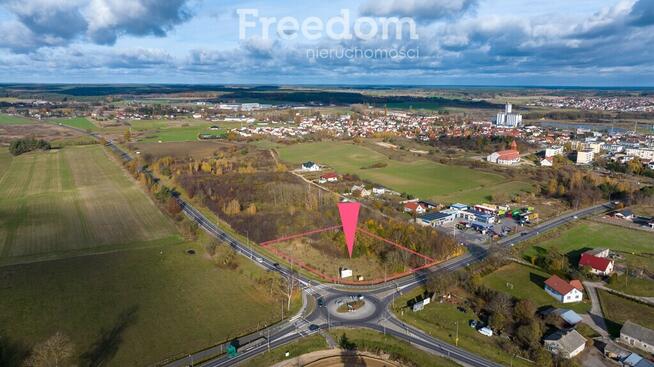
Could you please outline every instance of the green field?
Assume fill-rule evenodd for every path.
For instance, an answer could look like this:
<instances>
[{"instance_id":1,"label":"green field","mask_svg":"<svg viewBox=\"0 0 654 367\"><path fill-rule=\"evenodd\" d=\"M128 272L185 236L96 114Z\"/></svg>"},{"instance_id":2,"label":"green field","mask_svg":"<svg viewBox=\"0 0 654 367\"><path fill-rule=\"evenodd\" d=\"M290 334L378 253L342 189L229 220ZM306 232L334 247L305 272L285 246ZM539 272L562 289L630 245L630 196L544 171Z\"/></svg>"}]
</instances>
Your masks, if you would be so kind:
<instances>
[{"instance_id":1,"label":"green field","mask_svg":"<svg viewBox=\"0 0 654 367\"><path fill-rule=\"evenodd\" d=\"M590 308L590 303L586 296L582 302L576 303L561 304L543 290L544 282L550 275L538 269L515 263L510 263L488 275L483 278L483 284L492 289L510 294L512 296L519 299L530 299L535 305L540 306L550 305L557 307L572 309L578 312L587 312Z\"/></svg>"},{"instance_id":2,"label":"green field","mask_svg":"<svg viewBox=\"0 0 654 367\"><path fill-rule=\"evenodd\" d=\"M654 307L639 303L630 300L610 293L602 290L598 290L600 301L607 325L610 334L615 337L619 336L620 329L625 321L629 320L647 328L654 329Z\"/></svg>"},{"instance_id":3,"label":"green field","mask_svg":"<svg viewBox=\"0 0 654 367\"><path fill-rule=\"evenodd\" d=\"M478 199L482 201L497 188L507 184L506 179L500 175L491 173L483 172L460 166L448 166L424 159L420 159L410 162L403 162L392 160L381 153L363 146L339 142L321 142L315 143L298 144L277 148L280 158L297 166L301 163L310 160L327 165L341 173L349 173L356 174L360 177L401 192L409 193L419 197L437 200L445 200L449 197L452 202L461 199ZM388 165L382 168L362 169L377 163L384 163ZM521 183L520 188L525 187Z\"/></svg>"},{"instance_id":4,"label":"green field","mask_svg":"<svg viewBox=\"0 0 654 367\"><path fill-rule=\"evenodd\" d=\"M2 178L5 172L9 167L11 163L12 159L12 157L7 148L0 148L0 178Z\"/></svg>"},{"instance_id":5,"label":"green field","mask_svg":"<svg viewBox=\"0 0 654 367\"><path fill-rule=\"evenodd\" d=\"M36 121L30 119L18 116L13 116L4 114L0 114L0 125L17 125L30 124L35 122Z\"/></svg>"},{"instance_id":6,"label":"green field","mask_svg":"<svg viewBox=\"0 0 654 367\"><path fill-rule=\"evenodd\" d=\"M618 260L617 263L625 262L631 266L644 268L654 272L654 262L652 256L646 255L654 253L654 234L607 224L587 221L583 221L557 234L556 237L547 240L534 246L527 248L523 254L526 257L538 254L539 248L548 248L555 247L562 253L569 255L571 265L576 265L582 252L589 249L598 248L608 248L612 250L621 252L626 260Z\"/></svg>"},{"instance_id":7,"label":"green field","mask_svg":"<svg viewBox=\"0 0 654 367\"><path fill-rule=\"evenodd\" d=\"M221 136L225 134L224 130L215 131L209 130L210 124L201 124L201 125L182 127L172 127L162 128L153 132L149 132L139 141L148 142L172 142L193 141L197 141L200 134L207 134Z\"/></svg>"},{"instance_id":8,"label":"green field","mask_svg":"<svg viewBox=\"0 0 654 367\"><path fill-rule=\"evenodd\" d=\"M469 326L469 321L473 319L478 320L472 312L461 313L455 305L444 303L431 303L422 311L413 313L410 309L404 309L404 313L396 312L396 316L402 320L424 331L437 338L454 345L456 337L457 323L459 332L459 347L504 365L509 365L511 361L511 356L502 350L499 344L500 338L496 336L488 338ZM396 306L405 305L407 301L423 293L424 289L418 289L408 293L400 299L396 300ZM514 357L512 366L521 367L534 366Z\"/></svg>"},{"instance_id":9,"label":"green field","mask_svg":"<svg viewBox=\"0 0 654 367\"><path fill-rule=\"evenodd\" d=\"M98 127L92 123L85 117L78 117L76 118L65 118L55 119L51 120L51 122L80 129L89 130L98 130Z\"/></svg>"},{"instance_id":10,"label":"green field","mask_svg":"<svg viewBox=\"0 0 654 367\"><path fill-rule=\"evenodd\" d=\"M202 247L194 244L178 244L29 264L0 267L0 297L2 305L0 309L0 351L6 344L18 345L20 350L29 350L33 344L44 340L59 330L72 339L75 345L76 365L131 366L149 366L168 358L181 358L191 353L255 330L262 325L278 321L280 316L279 303L270 298L268 291L254 281L263 272L245 259L239 259L239 269L225 270L218 268L204 256ZM10 367L19 365L15 362L0 352L0 365ZM186 249L196 249L197 255L186 255Z\"/></svg>"},{"instance_id":11,"label":"green field","mask_svg":"<svg viewBox=\"0 0 654 367\"><path fill-rule=\"evenodd\" d=\"M142 191L107 154L101 146L84 146L22 155L14 158L0 179L0 213L12 213L0 217L0 264L36 259L58 257L95 251L105 251L136 246L148 246L163 240L169 243L181 242L172 224Z\"/></svg>"}]
</instances>

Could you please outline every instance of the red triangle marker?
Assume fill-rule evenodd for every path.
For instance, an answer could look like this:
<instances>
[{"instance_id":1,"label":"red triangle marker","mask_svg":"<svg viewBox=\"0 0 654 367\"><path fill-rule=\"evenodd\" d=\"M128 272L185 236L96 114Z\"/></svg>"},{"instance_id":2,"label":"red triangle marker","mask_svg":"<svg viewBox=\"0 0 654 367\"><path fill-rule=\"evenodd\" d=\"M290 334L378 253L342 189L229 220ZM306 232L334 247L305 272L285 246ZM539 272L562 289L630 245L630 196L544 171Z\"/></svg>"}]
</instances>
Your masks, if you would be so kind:
<instances>
[{"instance_id":1,"label":"red triangle marker","mask_svg":"<svg viewBox=\"0 0 654 367\"><path fill-rule=\"evenodd\" d=\"M350 258L352 257L355 239L356 232L358 225L358 218L360 207L360 203L356 202L342 202L338 203L338 207L341 220L345 237L347 247Z\"/></svg>"}]
</instances>

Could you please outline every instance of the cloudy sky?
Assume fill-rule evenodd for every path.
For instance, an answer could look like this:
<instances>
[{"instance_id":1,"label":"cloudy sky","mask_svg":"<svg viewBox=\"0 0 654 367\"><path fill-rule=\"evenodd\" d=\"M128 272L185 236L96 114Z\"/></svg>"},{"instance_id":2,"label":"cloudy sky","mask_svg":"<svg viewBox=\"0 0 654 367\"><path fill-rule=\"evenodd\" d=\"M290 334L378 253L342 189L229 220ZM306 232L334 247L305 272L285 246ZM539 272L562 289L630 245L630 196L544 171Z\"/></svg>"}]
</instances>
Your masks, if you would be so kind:
<instances>
[{"instance_id":1,"label":"cloudy sky","mask_svg":"<svg viewBox=\"0 0 654 367\"><path fill-rule=\"evenodd\" d=\"M0 0L0 82L110 82L133 83L151 82L180 83L327 84L514 85L648 86L654 86L654 0L313 0L225 1L211 0ZM383 21L394 18L410 19L416 27L413 35L408 22L389 28L388 38L381 32ZM331 20L332 32L344 35L347 27L352 37L334 37L327 30ZM349 12L348 27L337 19ZM301 26L306 23L316 27L323 26L309 32ZM318 51L331 52L325 57L316 56ZM276 21L266 28L261 21ZM348 51L359 50L359 54L346 56ZM399 53L409 50L414 53L408 56Z\"/></svg>"}]
</instances>

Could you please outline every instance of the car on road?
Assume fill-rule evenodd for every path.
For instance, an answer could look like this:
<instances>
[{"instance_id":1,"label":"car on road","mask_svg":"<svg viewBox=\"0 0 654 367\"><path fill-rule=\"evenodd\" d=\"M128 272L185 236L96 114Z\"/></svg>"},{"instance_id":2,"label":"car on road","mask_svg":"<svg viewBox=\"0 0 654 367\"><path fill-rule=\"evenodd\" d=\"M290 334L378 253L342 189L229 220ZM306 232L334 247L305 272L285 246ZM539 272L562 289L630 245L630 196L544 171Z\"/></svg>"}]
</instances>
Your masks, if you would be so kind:
<instances>
[{"instance_id":1,"label":"car on road","mask_svg":"<svg viewBox=\"0 0 654 367\"><path fill-rule=\"evenodd\" d=\"M323 298L319 298L317 302L318 306L320 307L324 307L325 305L324 299Z\"/></svg>"},{"instance_id":2,"label":"car on road","mask_svg":"<svg viewBox=\"0 0 654 367\"><path fill-rule=\"evenodd\" d=\"M320 327L319 326L315 324L311 324L309 327L309 330L312 331L316 331L320 329Z\"/></svg>"},{"instance_id":3,"label":"car on road","mask_svg":"<svg viewBox=\"0 0 654 367\"><path fill-rule=\"evenodd\" d=\"M256 259L258 263L263 263L263 258L259 257L256 258Z\"/></svg>"},{"instance_id":4,"label":"car on road","mask_svg":"<svg viewBox=\"0 0 654 367\"><path fill-rule=\"evenodd\" d=\"M573 219L577 220L575 219L578 219L578 217L579 216L575 215L574 214Z\"/></svg>"}]
</instances>

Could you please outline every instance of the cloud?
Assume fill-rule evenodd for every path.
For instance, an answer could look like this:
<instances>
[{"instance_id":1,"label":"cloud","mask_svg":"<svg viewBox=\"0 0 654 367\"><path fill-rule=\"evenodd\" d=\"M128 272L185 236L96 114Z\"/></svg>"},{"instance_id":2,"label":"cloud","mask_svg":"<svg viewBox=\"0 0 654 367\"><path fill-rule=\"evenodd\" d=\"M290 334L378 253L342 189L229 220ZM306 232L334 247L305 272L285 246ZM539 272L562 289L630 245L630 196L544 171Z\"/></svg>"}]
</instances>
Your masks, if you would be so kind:
<instances>
[{"instance_id":1,"label":"cloud","mask_svg":"<svg viewBox=\"0 0 654 367\"><path fill-rule=\"evenodd\" d=\"M634 5L630 13L630 24L641 27L644 26L654 25L654 2L650 0L638 0Z\"/></svg>"},{"instance_id":2,"label":"cloud","mask_svg":"<svg viewBox=\"0 0 654 367\"><path fill-rule=\"evenodd\" d=\"M359 8L361 14L366 16L389 17L410 17L420 21L431 21L446 18L454 18L459 17L475 8L478 4L478 0L369 0Z\"/></svg>"},{"instance_id":3,"label":"cloud","mask_svg":"<svg viewBox=\"0 0 654 367\"><path fill-rule=\"evenodd\" d=\"M187 5L189 0L0 0L0 4L15 16L15 20L1 25L4 29L8 29L8 37L14 41L0 42L0 46L7 47L19 52L46 46L66 45L77 39L87 39L98 44L113 45L121 35L145 36L149 35L163 37L176 26L192 18Z\"/></svg>"}]
</instances>

